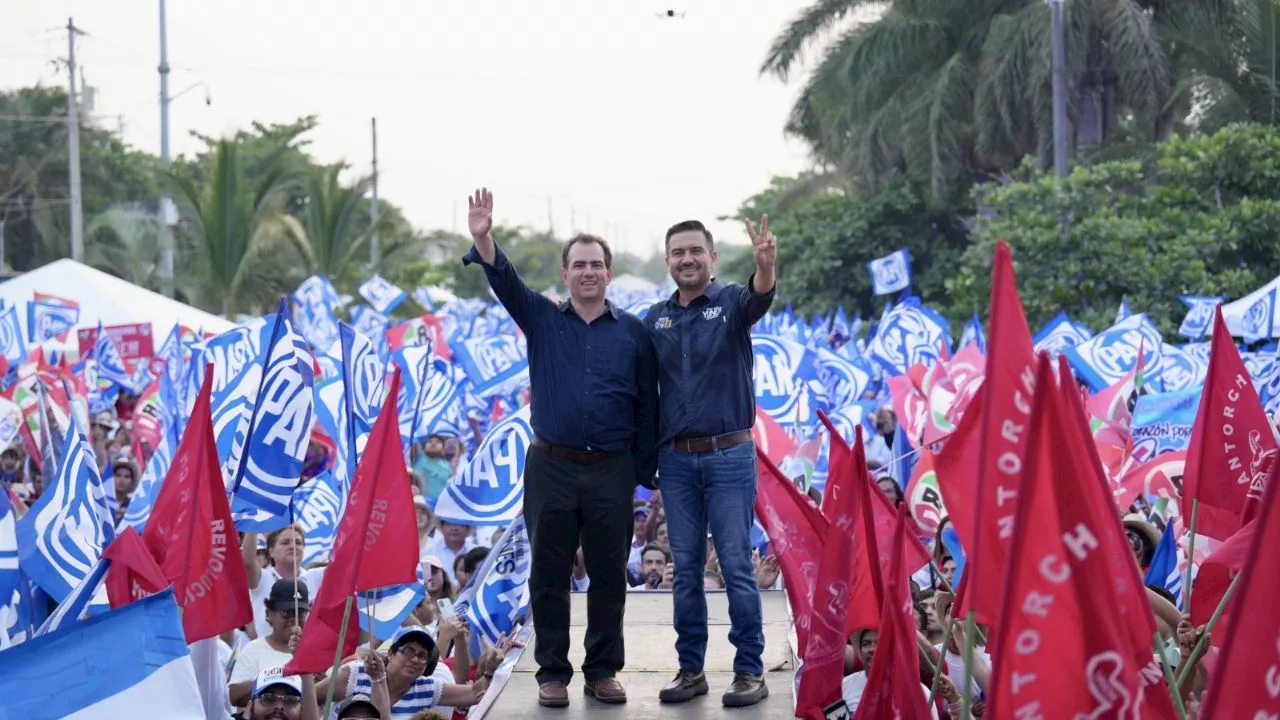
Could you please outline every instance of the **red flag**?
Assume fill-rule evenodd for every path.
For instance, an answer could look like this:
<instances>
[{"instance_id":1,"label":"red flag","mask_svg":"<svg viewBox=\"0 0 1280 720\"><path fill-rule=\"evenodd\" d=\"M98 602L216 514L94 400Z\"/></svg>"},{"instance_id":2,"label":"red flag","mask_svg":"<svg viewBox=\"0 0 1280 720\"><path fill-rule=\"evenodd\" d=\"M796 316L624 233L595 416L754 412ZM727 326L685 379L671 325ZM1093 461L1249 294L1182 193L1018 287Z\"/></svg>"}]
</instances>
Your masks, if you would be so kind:
<instances>
[{"instance_id":1,"label":"red flag","mask_svg":"<svg viewBox=\"0 0 1280 720\"><path fill-rule=\"evenodd\" d=\"M897 513L894 535L892 568L885 584L887 593L879 626L879 636L867 675L867 683L854 717L860 720L878 720L882 718L928 718L933 716L927 703L926 693L921 683L914 608L911 599L909 584L910 571L904 563L909 535L906 530L907 508L903 505Z\"/></svg>"},{"instance_id":2,"label":"red flag","mask_svg":"<svg viewBox=\"0 0 1280 720\"><path fill-rule=\"evenodd\" d=\"M1152 651L1153 622L1139 573L1121 526L1070 373L1063 360L1059 381L1047 356L1040 357L1026 459L1004 589L1004 602L991 653L996 662L988 694L988 717L1115 717L1174 718L1173 705ZM976 581L967 590L979 591Z\"/></svg>"},{"instance_id":3,"label":"red flag","mask_svg":"<svg viewBox=\"0 0 1280 720\"><path fill-rule=\"evenodd\" d=\"M1235 621L1228 627L1217 664L1211 676L1201 717L1210 718L1273 718L1280 715L1280 661L1277 650L1277 639L1280 635L1280 617L1275 613L1273 605L1280 588L1280 574L1276 573L1267 554L1280 546L1280 509L1277 502L1277 468L1272 465L1257 520L1250 524L1255 526L1249 554L1231 604Z\"/></svg>"},{"instance_id":4,"label":"red flag","mask_svg":"<svg viewBox=\"0 0 1280 720\"><path fill-rule=\"evenodd\" d=\"M780 463L795 452L796 444L790 435L766 412L757 408L755 422L752 429L753 441L773 462Z\"/></svg>"},{"instance_id":5,"label":"red flag","mask_svg":"<svg viewBox=\"0 0 1280 720\"><path fill-rule=\"evenodd\" d=\"M113 610L134 601L161 591L170 585L167 578L143 542L142 538L133 527L128 527L111 542L103 553L103 557L111 561L105 581L109 604Z\"/></svg>"},{"instance_id":6,"label":"red flag","mask_svg":"<svg viewBox=\"0 0 1280 720\"><path fill-rule=\"evenodd\" d=\"M415 582L419 558L418 535L411 489L404 461L396 407L401 381L398 367L393 376L384 403L359 462L334 543L332 558L303 630L296 653L285 667L285 675L327 671L333 662L347 599L360 592L388 586ZM349 613L342 653L344 657L354 652L359 642L358 612Z\"/></svg>"},{"instance_id":7,"label":"red flag","mask_svg":"<svg viewBox=\"0 0 1280 720\"><path fill-rule=\"evenodd\" d=\"M794 484L786 478L761 449L756 447L759 475L755 511L769 538L780 566L793 616L797 634L797 645L801 648L808 648L812 609L812 601L820 563L821 549L828 533L828 522L822 514Z\"/></svg>"},{"instance_id":8,"label":"red flag","mask_svg":"<svg viewBox=\"0 0 1280 720\"><path fill-rule=\"evenodd\" d=\"M1007 567L1026 444L1027 428L1035 386L1035 357L1033 344L1016 285L1010 250L1001 239L995 251L985 379L952 436L935 458L936 476L954 528L967 554L966 575L972 574L973 583L964 609L976 612L979 622L995 623L1000 610L1003 577Z\"/></svg>"},{"instance_id":9,"label":"red flag","mask_svg":"<svg viewBox=\"0 0 1280 720\"><path fill-rule=\"evenodd\" d=\"M1188 449L1183 482L1183 507L1190 509L1192 500L1199 500L1195 532L1223 541L1241 527L1241 518L1247 521L1252 517L1277 454L1277 445L1273 432L1249 375L1227 329L1220 305L1215 311L1215 321L1206 379Z\"/></svg>"},{"instance_id":10,"label":"red flag","mask_svg":"<svg viewBox=\"0 0 1280 720\"><path fill-rule=\"evenodd\" d=\"M214 367L210 364L206 368L204 380L187 426L157 497L142 537L174 589L179 603L187 642L193 643L252 622L253 618L246 575L241 559L216 447L210 403Z\"/></svg>"},{"instance_id":11,"label":"red flag","mask_svg":"<svg viewBox=\"0 0 1280 720\"><path fill-rule=\"evenodd\" d=\"M825 415L820 415L831 434L828 480L822 511L832 529L820 549L820 558L812 603L812 617L807 645L801 645L801 656L804 662L797 691L796 716L812 720L824 720L824 708L839 700L849 628L875 628L879 622L878 569L864 540L868 523L862 517L867 506L863 476L867 473L861 426L857 427L855 449L852 453L831 426Z\"/></svg>"},{"instance_id":12,"label":"red flag","mask_svg":"<svg viewBox=\"0 0 1280 720\"><path fill-rule=\"evenodd\" d=\"M1225 596L1233 577L1243 569L1249 557L1260 525L1259 519L1255 518L1210 553L1200 564L1192 585L1191 619L1194 626L1199 627L1207 623ZM1234 613L1239 606L1235 603L1230 603L1219 620L1216 631L1210 635L1212 644L1220 646L1226 630L1231 626Z\"/></svg>"}]
</instances>

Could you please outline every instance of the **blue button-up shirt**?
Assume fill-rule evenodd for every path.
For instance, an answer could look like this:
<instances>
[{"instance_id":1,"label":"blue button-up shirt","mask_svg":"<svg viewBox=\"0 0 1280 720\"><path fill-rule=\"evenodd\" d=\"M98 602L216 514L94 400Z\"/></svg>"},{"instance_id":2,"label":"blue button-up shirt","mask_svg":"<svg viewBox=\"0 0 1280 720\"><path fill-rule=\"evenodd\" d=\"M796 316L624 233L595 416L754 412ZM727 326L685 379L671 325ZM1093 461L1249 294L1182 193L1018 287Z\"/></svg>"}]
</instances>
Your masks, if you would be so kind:
<instances>
[{"instance_id":1,"label":"blue button-up shirt","mask_svg":"<svg viewBox=\"0 0 1280 720\"><path fill-rule=\"evenodd\" d=\"M746 285L713 281L704 293L685 306L678 304L678 291L667 300L650 308L643 319L655 349L659 367L660 405L660 445L678 438L699 438L752 429L755 422L755 402L751 327L767 312L776 292L756 293L751 288L751 281Z\"/></svg>"},{"instance_id":2,"label":"blue button-up shirt","mask_svg":"<svg viewBox=\"0 0 1280 720\"><path fill-rule=\"evenodd\" d=\"M493 265L485 264L474 247L463 259L464 264L481 263L493 292L526 336L531 387L531 427L536 435L551 444L581 451L635 451L638 479L648 483L656 470L656 439L658 426L657 369L652 345L641 320L608 302L604 314L587 324L574 310L570 302L555 303L527 287L499 247Z\"/></svg>"}]
</instances>

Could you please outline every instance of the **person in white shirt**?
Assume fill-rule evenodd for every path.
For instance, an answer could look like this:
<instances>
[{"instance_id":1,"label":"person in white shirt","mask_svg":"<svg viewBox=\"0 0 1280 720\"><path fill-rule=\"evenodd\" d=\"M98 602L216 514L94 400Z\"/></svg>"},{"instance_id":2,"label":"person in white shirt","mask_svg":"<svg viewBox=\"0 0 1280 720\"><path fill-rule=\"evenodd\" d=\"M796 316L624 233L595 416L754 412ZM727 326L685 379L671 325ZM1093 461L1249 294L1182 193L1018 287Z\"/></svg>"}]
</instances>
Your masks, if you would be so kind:
<instances>
[{"instance_id":1,"label":"person in white shirt","mask_svg":"<svg viewBox=\"0 0 1280 720\"><path fill-rule=\"evenodd\" d=\"M842 680L842 697L846 704L850 718L855 715L868 682L868 676L878 639L878 631L874 629L868 629L857 632L857 650L866 669L847 676ZM948 686L953 694L954 688L945 676L940 681L939 695L949 698L949 693L943 693L943 685ZM919 684L927 701L930 694L930 688L921 683ZM938 719L936 707L930 707L931 716L934 720Z\"/></svg>"},{"instance_id":2,"label":"person in white shirt","mask_svg":"<svg viewBox=\"0 0 1280 720\"><path fill-rule=\"evenodd\" d=\"M263 568L258 561L258 533L245 533L242 542L242 559L246 572L254 618L252 629L254 637L260 638L270 633L271 628L267 621L264 604L276 580L297 580L299 584L307 587L309 597L317 597L323 576L323 568L304 570L301 566L304 548L304 534L300 525L292 525L268 534L266 542L269 566Z\"/></svg>"},{"instance_id":3,"label":"person in white shirt","mask_svg":"<svg viewBox=\"0 0 1280 720\"><path fill-rule=\"evenodd\" d=\"M644 548L642 553L641 576L643 580L642 584L630 587L629 591L667 590L671 589L673 576L673 567L669 551L655 543L651 543Z\"/></svg>"},{"instance_id":4,"label":"person in white shirt","mask_svg":"<svg viewBox=\"0 0 1280 720\"><path fill-rule=\"evenodd\" d=\"M458 556L467 552L476 546L472 531L472 526L454 523L441 520L439 532L421 549L423 555L432 555L439 559L443 565L443 569L454 587L459 586L453 570L455 561Z\"/></svg>"},{"instance_id":5,"label":"person in white shirt","mask_svg":"<svg viewBox=\"0 0 1280 720\"><path fill-rule=\"evenodd\" d=\"M264 601L264 611L270 631L245 645L233 661L229 684L229 696L232 704L238 707L244 707L250 698L254 680L262 671L287 664L296 650L298 639L310 608L307 586L300 583L296 585L292 580L277 580L273 585L268 596Z\"/></svg>"}]
</instances>

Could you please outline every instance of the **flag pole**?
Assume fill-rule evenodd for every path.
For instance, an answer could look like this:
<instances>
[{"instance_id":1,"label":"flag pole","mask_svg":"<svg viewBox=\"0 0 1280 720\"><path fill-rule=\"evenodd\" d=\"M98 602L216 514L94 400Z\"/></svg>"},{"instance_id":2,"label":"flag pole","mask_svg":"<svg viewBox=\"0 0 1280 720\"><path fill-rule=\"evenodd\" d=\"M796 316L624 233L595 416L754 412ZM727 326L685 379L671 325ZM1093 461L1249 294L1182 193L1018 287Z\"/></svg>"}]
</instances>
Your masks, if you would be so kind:
<instances>
[{"instance_id":1,"label":"flag pole","mask_svg":"<svg viewBox=\"0 0 1280 720\"><path fill-rule=\"evenodd\" d=\"M321 718L328 718L331 714L337 682L338 672L342 662L343 650L353 604L354 595L348 595L345 602L341 625L339 633L334 663L332 667L326 695L326 699Z\"/></svg>"},{"instance_id":2,"label":"flag pole","mask_svg":"<svg viewBox=\"0 0 1280 720\"><path fill-rule=\"evenodd\" d=\"M1194 553L1199 501L1196 497L1192 502L1192 507L1190 525L1190 535L1187 553L1187 563L1183 586L1183 612L1190 615L1192 604L1191 592L1192 580L1192 572L1194 564Z\"/></svg>"},{"instance_id":3,"label":"flag pole","mask_svg":"<svg viewBox=\"0 0 1280 720\"><path fill-rule=\"evenodd\" d=\"M1180 719L1181 720L1186 720L1187 717L1185 707L1180 696L1179 687L1174 678L1171 666L1163 651L1164 644L1159 631L1153 633L1153 640L1156 653L1160 659L1160 663Z\"/></svg>"},{"instance_id":4,"label":"flag pole","mask_svg":"<svg viewBox=\"0 0 1280 720\"><path fill-rule=\"evenodd\" d=\"M944 666L948 645L951 639L955 625L955 616L949 613L948 621L945 626L942 647L939 656L938 662L931 685L927 705L932 706L940 683L941 671Z\"/></svg>"},{"instance_id":5,"label":"flag pole","mask_svg":"<svg viewBox=\"0 0 1280 720\"><path fill-rule=\"evenodd\" d=\"M972 676L972 661L975 638L977 630L976 623L976 615L973 610L969 610L966 617L965 632L965 639L963 651L964 666L966 670L966 680ZM962 707L961 718L969 718L972 700L972 682L965 681L962 693Z\"/></svg>"},{"instance_id":6,"label":"flag pole","mask_svg":"<svg viewBox=\"0 0 1280 720\"><path fill-rule=\"evenodd\" d=\"M1180 688L1203 652L1205 646L1209 640L1212 630L1219 620L1238 585L1240 579L1244 574L1243 569L1233 579L1222 599L1219 603L1192 650L1185 667L1181 668L1177 681L1178 687Z\"/></svg>"}]
</instances>

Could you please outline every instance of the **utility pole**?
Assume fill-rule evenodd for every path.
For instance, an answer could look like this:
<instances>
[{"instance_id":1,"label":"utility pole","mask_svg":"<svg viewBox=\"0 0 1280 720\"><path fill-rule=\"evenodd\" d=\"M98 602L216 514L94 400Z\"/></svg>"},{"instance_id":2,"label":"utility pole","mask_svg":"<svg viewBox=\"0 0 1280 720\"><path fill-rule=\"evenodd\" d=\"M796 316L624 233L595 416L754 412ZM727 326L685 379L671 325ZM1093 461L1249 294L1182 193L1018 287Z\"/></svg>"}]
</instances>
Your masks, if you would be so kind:
<instances>
[{"instance_id":1,"label":"utility pole","mask_svg":"<svg viewBox=\"0 0 1280 720\"><path fill-rule=\"evenodd\" d=\"M1068 175L1068 146L1067 87L1063 9L1063 0L1046 0L1051 11L1052 53L1052 100L1054 155L1055 176L1059 182Z\"/></svg>"},{"instance_id":2,"label":"utility pole","mask_svg":"<svg viewBox=\"0 0 1280 720\"><path fill-rule=\"evenodd\" d=\"M69 92L68 101L68 129L71 220L71 243L72 259L82 263L84 259L83 214L79 138L79 115L77 85L77 69L75 55L76 36L82 33L74 25L73 19L69 17L67 26L69 50L68 59Z\"/></svg>"},{"instance_id":3,"label":"utility pole","mask_svg":"<svg viewBox=\"0 0 1280 720\"><path fill-rule=\"evenodd\" d=\"M379 221L378 178L377 124L376 117L371 119L372 139L372 180L371 184L372 194L371 221L372 228L371 241L371 265L375 268L380 264L380 241L377 229Z\"/></svg>"},{"instance_id":4,"label":"utility pole","mask_svg":"<svg viewBox=\"0 0 1280 720\"><path fill-rule=\"evenodd\" d=\"M549 194L546 196L547 204L548 234L551 238L555 238L554 216L552 198Z\"/></svg>"},{"instance_id":5,"label":"utility pole","mask_svg":"<svg viewBox=\"0 0 1280 720\"><path fill-rule=\"evenodd\" d=\"M169 78L170 68L167 55L167 27L166 0L159 0L160 46L160 61L158 67L160 82L160 106L161 156L162 166L166 172L169 170L171 158L169 109L172 101L169 91ZM164 297L174 298L174 249L173 226L176 222L176 212L171 198L166 191L159 200L159 221L161 256L160 277L161 291ZM166 179L164 186L169 187Z\"/></svg>"}]
</instances>

